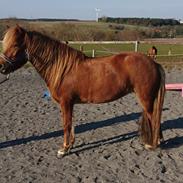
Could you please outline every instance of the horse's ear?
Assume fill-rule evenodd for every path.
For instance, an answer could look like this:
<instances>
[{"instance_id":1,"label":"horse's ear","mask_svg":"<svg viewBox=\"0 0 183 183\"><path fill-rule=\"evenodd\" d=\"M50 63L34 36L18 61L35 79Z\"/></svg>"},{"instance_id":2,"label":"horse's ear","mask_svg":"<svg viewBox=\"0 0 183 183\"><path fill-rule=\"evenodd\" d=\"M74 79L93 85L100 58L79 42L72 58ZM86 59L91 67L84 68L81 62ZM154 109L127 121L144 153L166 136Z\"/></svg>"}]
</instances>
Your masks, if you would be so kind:
<instances>
[{"instance_id":1,"label":"horse's ear","mask_svg":"<svg viewBox=\"0 0 183 183\"><path fill-rule=\"evenodd\" d=\"M19 30L22 28L18 25L20 24L16 24L16 28Z\"/></svg>"},{"instance_id":2,"label":"horse's ear","mask_svg":"<svg viewBox=\"0 0 183 183\"><path fill-rule=\"evenodd\" d=\"M16 24L16 29L20 32L24 32L24 30L20 25Z\"/></svg>"}]
</instances>

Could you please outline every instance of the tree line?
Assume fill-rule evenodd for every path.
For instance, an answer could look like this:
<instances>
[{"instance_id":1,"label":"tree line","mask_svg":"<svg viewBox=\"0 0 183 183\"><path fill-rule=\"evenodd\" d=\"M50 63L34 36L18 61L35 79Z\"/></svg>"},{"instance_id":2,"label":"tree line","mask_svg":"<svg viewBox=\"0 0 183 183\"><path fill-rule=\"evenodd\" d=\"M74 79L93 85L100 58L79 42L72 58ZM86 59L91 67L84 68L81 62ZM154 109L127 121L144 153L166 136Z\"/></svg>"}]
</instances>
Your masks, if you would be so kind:
<instances>
[{"instance_id":1,"label":"tree line","mask_svg":"<svg viewBox=\"0 0 183 183\"><path fill-rule=\"evenodd\" d=\"M125 24L132 25L150 26L156 26L154 27L161 26L167 26L167 25L171 26L180 25L180 22L177 20L173 19L169 19L153 18L120 18L106 17L103 17L99 18L99 20L100 22L111 23Z\"/></svg>"}]
</instances>

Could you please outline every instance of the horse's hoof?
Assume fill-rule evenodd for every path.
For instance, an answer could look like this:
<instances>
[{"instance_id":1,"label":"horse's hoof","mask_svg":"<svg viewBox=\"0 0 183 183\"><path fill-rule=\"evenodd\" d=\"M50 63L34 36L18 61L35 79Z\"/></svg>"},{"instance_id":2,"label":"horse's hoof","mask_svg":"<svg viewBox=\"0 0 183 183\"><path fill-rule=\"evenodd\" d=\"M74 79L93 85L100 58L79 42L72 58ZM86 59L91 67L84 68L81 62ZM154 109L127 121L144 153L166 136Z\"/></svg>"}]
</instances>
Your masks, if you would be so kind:
<instances>
[{"instance_id":1,"label":"horse's hoof","mask_svg":"<svg viewBox=\"0 0 183 183\"><path fill-rule=\"evenodd\" d=\"M162 145L160 144L164 143L164 138L162 138L158 140L158 145Z\"/></svg>"},{"instance_id":2,"label":"horse's hoof","mask_svg":"<svg viewBox=\"0 0 183 183\"><path fill-rule=\"evenodd\" d=\"M159 139L158 142L158 146L162 145L160 144L164 142L164 140L163 139Z\"/></svg>"},{"instance_id":3,"label":"horse's hoof","mask_svg":"<svg viewBox=\"0 0 183 183\"><path fill-rule=\"evenodd\" d=\"M59 149L57 153L57 158L61 158L65 156L67 154L67 150L63 149Z\"/></svg>"},{"instance_id":4,"label":"horse's hoof","mask_svg":"<svg viewBox=\"0 0 183 183\"><path fill-rule=\"evenodd\" d=\"M64 156L69 154L70 150L70 148L68 149L66 149L62 148L64 149L59 149L57 153L57 158L61 158L64 157Z\"/></svg>"},{"instance_id":5,"label":"horse's hoof","mask_svg":"<svg viewBox=\"0 0 183 183\"><path fill-rule=\"evenodd\" d=\"M150 144L145 144L144 146L146 150L150 150L154 149L153 146L149 145Z\"/></svg>"}]
</instances>

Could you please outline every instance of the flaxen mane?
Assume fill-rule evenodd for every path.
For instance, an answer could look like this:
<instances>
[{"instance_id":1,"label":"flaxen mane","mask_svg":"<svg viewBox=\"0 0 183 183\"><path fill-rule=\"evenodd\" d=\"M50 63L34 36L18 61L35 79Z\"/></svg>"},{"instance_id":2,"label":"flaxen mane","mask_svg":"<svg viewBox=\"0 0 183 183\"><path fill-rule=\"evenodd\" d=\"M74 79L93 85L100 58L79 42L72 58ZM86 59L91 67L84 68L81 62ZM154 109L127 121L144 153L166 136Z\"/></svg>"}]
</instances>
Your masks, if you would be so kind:
<instances>
[{"instance_id":1,"label":"flaxen mane","mask_svg":"<svg viewBox=\"0 0 183 183\"><path fill-rule=\"evenodd\" d=\"M27 50L30 57L32 63L45 80L52 85L51 87L55 89L58 85L59 86L65 75L71 71L71 70L76 68L79 63L80 62L84 60L85 60L86 56L81 52L74 49L59 41L42 34L34 31L30 31L26 33L25 39L25 43L27 46Z\"/></svg>"}]
</instances>

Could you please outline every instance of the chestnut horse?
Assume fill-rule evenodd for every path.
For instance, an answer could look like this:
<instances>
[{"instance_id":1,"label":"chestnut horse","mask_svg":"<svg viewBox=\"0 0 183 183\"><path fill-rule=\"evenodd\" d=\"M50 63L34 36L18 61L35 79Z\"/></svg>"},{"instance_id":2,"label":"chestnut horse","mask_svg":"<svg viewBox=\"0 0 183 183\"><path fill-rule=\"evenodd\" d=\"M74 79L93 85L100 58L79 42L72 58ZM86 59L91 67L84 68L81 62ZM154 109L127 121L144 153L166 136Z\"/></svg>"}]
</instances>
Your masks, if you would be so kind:
<instances>
[{"instance_id":1,"label":"chestnut horse","mask_svg":"<svg viewBox=\"0 0 183 183\"><path fill-rule=\"evenodd\" d=\"M155 149L160 142L162 135L160 125L161 116L165 91L165 76L164 71L158 63L152 62L152 59L143 54L139 53L128 52L105 57L93 58L88 57L81 52L76 50L61 42L35 31L29 31L19 26L17 26L7 30L3 40L3 52L0 57L0 72L4 74L8 74L23 66L28 61L30 61L37 71L45 81L54 100L59 103L63 116L64 138L63 146L58 150L58 155L61 156L69 152L74 143L74 129L72 126L72 115L74 103L103 103L115 100L134 91L139 100L143 110L143 114L140 123L140 133L145 147L151 149Z\"/></svg>"},{"instance_id":2,"label":"chestnut horse","mask_svg":"<svg viewBox=\"0 0 183 183\"><path fill-rule=\"evenodd\" d=\"M148 54L146 54L154 60L156 60L157 54L157 48L155 46L151 46L153 47L148 50Z\"/></svg>"}]
</instances>

